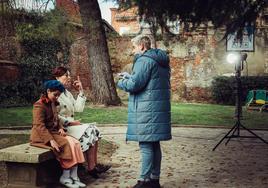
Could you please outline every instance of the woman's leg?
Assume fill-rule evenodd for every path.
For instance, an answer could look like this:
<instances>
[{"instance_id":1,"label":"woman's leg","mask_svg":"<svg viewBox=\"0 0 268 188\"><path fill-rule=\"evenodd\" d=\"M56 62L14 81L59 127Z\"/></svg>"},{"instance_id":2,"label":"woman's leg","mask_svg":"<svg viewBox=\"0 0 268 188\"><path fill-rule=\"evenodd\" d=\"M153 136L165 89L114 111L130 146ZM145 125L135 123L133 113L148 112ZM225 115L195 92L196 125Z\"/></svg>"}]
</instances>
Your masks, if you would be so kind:
<instances>
[{"instance_id":1,"label":"woman's leg","mask_svg":"<svg viewBox=\"0 0 268 188\"><path fill-rule=\"evenodd\" d=\"M78 179L78 175L77 170L78 169L77 165L76 165L72 167L70 171L70 177L73 179Z\"/></svg>"},{"instance_id":2,"label":"woman's leg","mask_svg":"<svg viewBox=\"0 0 268 188\"><path fill-rule=\"evenodd\" d=\"M86 151L87 155L88 170L89 171L90 171L94 169L96 165L95 150L94 146L92 146Z\"/></svg>"},{"instance_id":3,"label":"woman's leg","mask_svg":"<svg viewBox=\"0 0 268 188\"><path fill-rule=\"evenodd\" d=\"M79 163L83 163L85 161L83 153L81 147L80 142L74 138L69 136L64 137L68 140L70 146L72 158L71 160L60 159L60 163L61 165L64 169L68 169L78 164Z\"/></svg>"},{"instance_id":4,"label":"woman's leg","mask_svg":"<svg viewBox=\"0 0 268 188\"><path fill-rule=\"evenodd\" d=\"M86 185L80 181L79 177L78 176L78 171L77 173L78 169L78 166L77 165L73 166L70 170L70 176L73 181L74 179L74 184L80 187L86 187Z\"/></svg>"},{"instance_id":5,"label":"woman's leg","mask_svg":"<svg viewBox=\"0 0 268 188\"><path fill-rule=\"evenodd\" d=\"M63 172L61 177L62 179L66 179L70 178L70 169L63 169Z\"/></svg>"},{"instance_id":6,"label":"woman's leg","mask_svg":"<svg viewBox=\"0 0 268 188\"><path fill-rule=\"evenodd\" d=\"M93 145L95 146L92 146L86 151L87 153L87 158L88 168L89 176L90 174L93 178L97 179L99 178L98 173L98 171L96 169L96 147L94 147L97 145Z\"/></svg>"},{"instance_id":7,"label":"woman's leg","mask_svg":"<svg viewBox=\"0 0 268 188\"><path fill-rule=\"evenodd\" d=\"M93 153L95 160L94 159L95 162L95 167L97 164L97 160L98 146L98 141L96 141L94 147L93 145L94 149L94 155Z\"/></svg>"},{"instance_id":8,"label":"woman's leg","mask_svg":"<svg viewBox=\"0 0 268 188\"><path fill-rule=\"evenodd\" d=\"M69 188L79 188L79 185L74 184L73 180L71 179L70 174L71 170L69 169L63 169L63 173L59 180L60 183L65 186Z\"/></svg>"}]
</instances>

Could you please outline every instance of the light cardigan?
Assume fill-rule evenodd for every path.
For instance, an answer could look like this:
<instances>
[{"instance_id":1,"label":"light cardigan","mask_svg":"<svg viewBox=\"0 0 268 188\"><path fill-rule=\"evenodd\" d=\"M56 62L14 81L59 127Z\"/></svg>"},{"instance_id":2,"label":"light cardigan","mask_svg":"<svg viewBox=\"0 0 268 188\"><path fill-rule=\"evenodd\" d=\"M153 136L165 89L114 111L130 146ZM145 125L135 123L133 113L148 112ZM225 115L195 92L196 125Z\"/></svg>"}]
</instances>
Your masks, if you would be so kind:
<instances>
[{"instance_id":1,"label":"light cardigan","mask_svg":"<svg viewBox=\"0 0 268 188\"><path fill-rule=\"evenodd\" d=\"M74 121L74 113L77 112L83 112L85 106L86 98L82 91L80 92L76 100L73 96L68 90L64 90L66 91L62 93L58 99L59 104L60 102L59 109L59 118L61 122L64 127L68 126L68 122L69 123L72 121Z\"/></svg>"},{"instance_id":2,"label":"light cardigan","mask_svg":"<svg viewBox=\"0 0 268 188\"><path fill-rule=\"evenodd\" d=\"M90 146L94 145L99 139L101 137L99 129L96 127L96 123L82 123L81 125L69 126L67 124L75 120L74 117L74 113L77 112L83 112L85 106L86 98L82 92L80 92L76 100L71 93L67 90L64 90L66 91L59 96L58 101L60 104L58 109L59 115L59 119L62 124L65 128L67 132L67 134L79 140L81 145L82 151L84 151L88 150Z\"/></svg>"}]
</instances>

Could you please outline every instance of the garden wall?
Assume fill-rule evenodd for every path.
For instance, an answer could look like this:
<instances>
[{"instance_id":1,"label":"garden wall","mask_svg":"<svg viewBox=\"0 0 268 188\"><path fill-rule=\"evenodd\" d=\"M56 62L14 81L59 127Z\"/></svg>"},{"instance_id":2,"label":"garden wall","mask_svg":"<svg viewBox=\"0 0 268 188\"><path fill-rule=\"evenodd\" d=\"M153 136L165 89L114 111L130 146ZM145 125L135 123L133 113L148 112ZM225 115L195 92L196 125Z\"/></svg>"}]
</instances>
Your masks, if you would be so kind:
<instances>
[{"instance_id":1,"label":"garden wall","mask_svg":"<svg viewBox=\"0 0 268 188\"><path fill-rule=\"evenodd\" d=\"M228 64L226 61L225 41L219 41L220 37L218 33L201 31L186 34L178 37L171 37L167 42L161 39L157 41L157 47L168 51L170 57L171 69L171 80L172 96L173 100L186 101L211 102L211 95L210 90L211 82L215 76L230 75L234 75L234 65ZM132 51L131 37L111 36L108 39L108 43L112 66L114 73L122 71L131 71L133 55L131 55ZM265 45L267 45L262 37L256 37L256 43L255 52L248 53L247 65L241 75L258 76L267 75L268 71L265 67L266 51ZM84 85L89 89L90 88L89 79L90 77L88 69L86 54L86 43L81 41L74 43L71 49L70 64L74 74L80 74Z\"/></svg>"}]
</instances>

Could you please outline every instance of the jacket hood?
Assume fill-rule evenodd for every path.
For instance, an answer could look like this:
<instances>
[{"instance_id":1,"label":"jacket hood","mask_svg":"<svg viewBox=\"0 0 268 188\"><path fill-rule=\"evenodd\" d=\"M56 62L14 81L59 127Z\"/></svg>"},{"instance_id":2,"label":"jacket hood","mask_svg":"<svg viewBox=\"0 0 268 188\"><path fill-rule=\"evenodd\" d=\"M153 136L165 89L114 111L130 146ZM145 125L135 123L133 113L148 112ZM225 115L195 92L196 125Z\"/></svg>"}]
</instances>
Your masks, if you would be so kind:
<instances>
[{"instance_id":1,"label":"jacket hood","mask_svg":"<svg viewBox=\"0 0 268 188\"><path fill-rule=\"evenodd\" d=\"M160 66L165 67L169 67L169 58L167 54L163 50L157 49L151 49L149 50L148 50L140 56L138 57L140 57L144 56L152 59L156 61Z\"/></svg>"}]
</instances>

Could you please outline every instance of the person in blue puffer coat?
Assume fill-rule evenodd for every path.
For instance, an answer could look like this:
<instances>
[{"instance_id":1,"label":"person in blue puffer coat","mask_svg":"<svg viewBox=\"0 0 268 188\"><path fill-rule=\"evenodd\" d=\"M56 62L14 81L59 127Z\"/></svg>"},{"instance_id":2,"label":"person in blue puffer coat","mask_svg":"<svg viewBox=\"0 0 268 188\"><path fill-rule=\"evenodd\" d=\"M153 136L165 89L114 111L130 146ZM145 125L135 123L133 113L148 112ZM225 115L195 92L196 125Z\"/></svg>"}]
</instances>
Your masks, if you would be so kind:
<instances>
[{"instance_id":1,"label":"person in blue puffer coat","mask_svg":"<svg viewBox=\"0 0 268 188\"><path fill-rule=\"evenodd\" d=\"M126 141L135 141L139 142L142 160L140 176L138 181L134 188L145 187L160 187L159 181L162 156L161 152L160 141L171 140L171 116L170 93L170 74L169 57L165 52L159 49L151 49L151 42L148 36L142 36L133 41L134 51L135 55L132 73L133 74L121 73L121 78L117 84L119 88L129 93L128 114L128 125L126 137Z\"/></svg>"}]
</instances>

